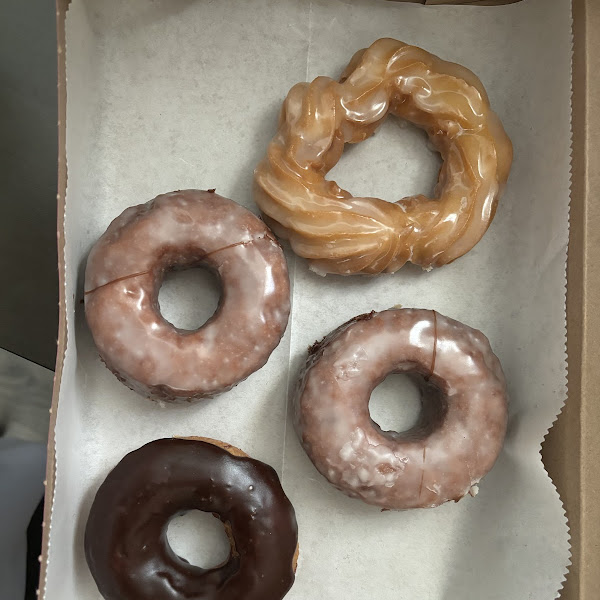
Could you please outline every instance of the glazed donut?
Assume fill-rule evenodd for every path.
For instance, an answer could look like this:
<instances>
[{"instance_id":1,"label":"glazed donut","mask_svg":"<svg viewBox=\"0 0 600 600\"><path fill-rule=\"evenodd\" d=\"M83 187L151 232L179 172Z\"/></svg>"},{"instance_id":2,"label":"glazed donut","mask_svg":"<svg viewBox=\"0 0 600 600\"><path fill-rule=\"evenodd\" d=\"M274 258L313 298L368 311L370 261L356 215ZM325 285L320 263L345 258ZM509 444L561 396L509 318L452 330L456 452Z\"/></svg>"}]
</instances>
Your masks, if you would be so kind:
<instances>
[{"instance_id":1,"label":"glazed donut","mask_svg":"<svg viewBox=\"0 0 600 600\"><path fill-rule=\"evenodd\" d=\"M281 247L265 224L247 209L210 191L187 190L161 195L146 204L128 208L114 220L90 252L85 272L85 309L86 317L101 358L122 382L142 395L159 400L176 401L210 397L229 389L263 366L284 334L290 310L289 282L286 262ZM194 331L177 329L160 315L158 293L166 271L202 265L218 275L223 290L217 311L202 327Z\"/></svg>"},{"instance_id":2,"label":"glazed donut","mask_svg":"<svg viewBox=\"0 0 600 600\"><path fill-rule=\"evenodd\" d=\"M298 548L297 524L293 507L283 491L276 472L268 465L248 457L241 451L224 443L202 438L163 439L152 442L127 455L109 474L98 490L91 508L85 531L84 542L86 560L100 592L107 600L174 600L196 598L216 600L281 600L294 582ZM194 566L176 555L168 544L166 533L170 518L193 509L211 512L223 522L231 544L230 556L224 564L209 570Z\"/></svg>"},{"instance_id":3,"label":"glazed donut","mask_svg":"<svg viewBox=\"0 0 600 600\"><path fill-rule=\"evenodd\" d=\"M383 312L361 315L347 322L311 348L295 397L295 425L304 449L316 467L333 485L350 496L387 509L401 509L435 507L450 500L457 501L468 493L476 494L478 482L492 467L502 447L507 425L507 400L503 373L498 359L491 350L488 340L481 332L429 310L409 309L391 309ZM419 421L414 428L402 433L382 430L370 417L368 406L372 390L390 373L411 373L420 382L422 409Z\"/></svg>"},{"instance_id":4,"label":"glazed donut","mask_svg":"<svg viewBox=\"0 0 600 600\"><path fill-rule=\"evenodd\" d=\"M495 214L498 199L507 180L512 159L512 146L497 116L492 111L483 85L473 73L462 66L444 61L423 50L392 39L380 39L369 48L356 53L338 83L325 76L292 87L283 105L277 133L268 147L267 156L255 170L255 199L276 234L289 239L294 252L310 261L310 268L322 274L335 273L341 274L395 272L408 261L427 269L449 263L469 251L483 236ZM389 203L376 198L356 198L325 177L341 157L345 143L358 143L373 134L389 112L424 129L443 158L434 200L421 195Z\"/></svg>"}]
</instances>

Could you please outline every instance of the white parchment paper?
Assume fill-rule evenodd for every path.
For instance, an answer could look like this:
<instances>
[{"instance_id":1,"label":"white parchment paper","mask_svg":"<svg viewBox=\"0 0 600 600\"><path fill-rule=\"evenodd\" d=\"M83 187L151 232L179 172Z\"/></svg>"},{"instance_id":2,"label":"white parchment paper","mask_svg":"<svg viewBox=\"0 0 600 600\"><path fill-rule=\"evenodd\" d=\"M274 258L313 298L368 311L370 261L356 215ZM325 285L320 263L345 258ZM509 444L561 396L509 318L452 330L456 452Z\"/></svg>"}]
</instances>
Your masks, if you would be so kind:
<instances>
[{"instance_id":1,"label":"white parchment paper","mask_svg":"<svg viewBox=\"0 0 600 600\"><path fill-rule=\"evenodd\" d=\"M530 0L504 7L427 7L375 0L255 0L243 3L232 0L72 0L67 17L67 137L68 183L65 221L68 342L60 394L56 439L57 472L45 598L49 600L100 599L83 557L83 529L95 491L110 469L128 452L153 439L175 435L209 436L227 441L275 467L298 513L301 557L290 599L423 600L547 600L557 597L569 562L568 530L561 502L539 458L540 444L565 399L565 274L569 199L571 14L569 0ZM293 290L293 309L287 333L266 367L223 396L188 407L161 407L124 388L99 361L82 313L82 270L91 245L122 210L173 189L212 188L252 209L252 172L273 134L281 101L292 84L322 74L336 77L355 51L386 35L400 39L467 66L480 76L513 142L515 158L509 184L490 230L473 250L455 263L429 273L408 266L396 274L374 278L319 277L308 270L305 262L288 254ZM509 431L505 448L494 469L481 483L479 496L432 510L383 512L341 495L318 474L302 450L288 419L287 390L309 345L352 316L397 305L431 308L485 331L503 364L511 398ZM389 120L373 138L348 150L330 176L358 195L377 195L388 200L431 190L439 162L420 131ZM160 299L169 318L188 326L214 306L215 290L184 274L168 282ZM399 428L415 416L413 392L396 380L377 389L376 420ZM173 524L173 545L190 560L201 560L224 543L213 528L199 529L190 517Z\"/></svg>"}]
</instances>

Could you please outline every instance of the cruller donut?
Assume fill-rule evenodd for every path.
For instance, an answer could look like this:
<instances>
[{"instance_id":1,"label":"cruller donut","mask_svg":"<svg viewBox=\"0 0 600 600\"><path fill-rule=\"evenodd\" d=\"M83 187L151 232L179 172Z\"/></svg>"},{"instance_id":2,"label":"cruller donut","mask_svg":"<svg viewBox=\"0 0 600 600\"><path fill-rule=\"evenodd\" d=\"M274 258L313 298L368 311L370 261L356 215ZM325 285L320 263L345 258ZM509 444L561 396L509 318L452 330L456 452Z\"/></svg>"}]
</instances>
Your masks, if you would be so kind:
<instances>
[{"instance_id":1,"label":"cruller donut","mask_svg":"<svg viewBox=\"0 0 600 600\"><path fill-rule=\"evenodd\" d=\"M290 309L289 282L286 262L281 247L265 224L248 210L232 201L209 191L187 190L164 194L145 204L128 208L114 220L92 249L87 262L85 278L85 312L93 337L102 359L122 382L141 394L154 399L170 401L210 397L231 388L264 365L285 331ZM158 293L166 270L203 266L215 272L220 280L222 292L217 312L196 331L179 330L161 316L158 302Z\"/></svg>"},{"instance_id":2,"label":"cruller donut","mask_svg":"<svg viewBox=\"0 0 600 600\"><path fill-rule=\"evenodd\" d=\"M427 269L449 263L469 251L483 236L495 214L498 199L507 180L512 159L512 146L498 118L491 109L485 89L477 77L465 67L445 61L423 50L392 39L380 39L367 48L356 53L339 81L320 76L311 83L299 83L290 90L281 110L278 132L268 147L267 156L255 170L255 199L277 235L289 239L294 252L309 260L311 268L317 272L341 274L395 272L408 261ZM407 120L424 129L443 158L434 200L421 195L389 203L376 198L356 198L325 177L341 157L345 143L357 143L371 136L389 113Z\"/></svg>"},{"instance_id":3,"label":"cruller donut","mask_svg":"<svg viewBox=\"0 0 600 600\"><path fill-rule=\"evenodd\" d=\"M153 441L125 456L101 484L92 505L85 530L84 543L87 562L101 594L108 600L181 600L193 598L211 600L281 600L293 584L298 553L297 526L294 509L283 491L277 474L269 465L250 458L240 450L222 442L205 438L173 438ZM231 544L230 556L224 564L207 570L191 564L176 555L168 544L166 533L170 518L192 509L210 512L223 521Z\"/></svg>"},{"instance_id":4,"label":"cruller donut","mask_svg":"<svg viewBox=\"0 0 600 600\"><path fill-rule=\"evenodd\" d=\"M381 312L361 315L345 323L311 348L295 396L295 425L305 451L320 472L336 487L351 496L387 509L401 509L434 507L450 500L458 500L468 493L476 494L478 482L492 467L502 447L507 425L507 401L504 377L499 360L493 352L487 339L481 332L430 310L414 309L392 309ZM371 392L390 373L413 374L421 385L422 409L419 421L414 428L402 433L382 430L370 417L368 406Z\"/></svg>"}]
</instances>

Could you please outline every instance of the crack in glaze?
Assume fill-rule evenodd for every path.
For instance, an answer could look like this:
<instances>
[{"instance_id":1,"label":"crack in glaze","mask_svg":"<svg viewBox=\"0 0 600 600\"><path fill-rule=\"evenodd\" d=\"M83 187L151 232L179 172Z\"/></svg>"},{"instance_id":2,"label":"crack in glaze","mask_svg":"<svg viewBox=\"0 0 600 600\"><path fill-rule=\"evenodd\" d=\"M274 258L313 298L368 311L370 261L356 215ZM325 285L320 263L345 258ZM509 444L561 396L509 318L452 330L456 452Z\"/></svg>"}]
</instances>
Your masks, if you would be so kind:
<instances>
[{"instance_id":1,"label":"crack in glaze","mask_svg":"<svg viewBox=\"0 0 600 600\"><path fill-rule=\"evenodd\" d=\"M239 246L246 246L265 239L270 239L275 242L278 243L274 237L268 234L250 240L233 243L204 254L199 260L201 261L217 253ZM151 273L152 269L147 269L149 270L134 273L116 278L92 289L93 290L84 291L84 296L91 294L98 290L108 286L112 284Z\"/></svg>"},{"instance_id":2,"label":"crack in glaze","mask_svg":"<svg viewBox=\"0 0 600 600\"><path fill-rule=\"evenodd\" d=\"M91 294L96 291L112 284L120 282L129 279L141 276L147 274L151 272L151 270L145 270L147 271L138 272L120 277L105 283L92 289L93 290L84 291L84 296Z\"/></svg>"},{"instance_id":3,"label":"crack in glaze","mask_svg":"<svg viewBox=\"0 0 600 600\"><path fill-rule=\"evenodd\" d=\"M423 464L420 483L419 494L419 499L422 495L423 488L424 482L425 470L426 455L427 447L426 445L423 449Z\"/></svg>"},{"instance_id":4,"label":"crack in glaze","mask_svg":"<svg viewBox=\"0 0 600 600\"><path fill-rule=\"evenodd\" d=\"M432 311L433 315L434 337L432 355L432 361L430 369L430 374L427 378L427 381L433 375L435 371L435 367L437 352L438 335L437 322L437 314L435 310Z\"/></svg>"}]
</instances>

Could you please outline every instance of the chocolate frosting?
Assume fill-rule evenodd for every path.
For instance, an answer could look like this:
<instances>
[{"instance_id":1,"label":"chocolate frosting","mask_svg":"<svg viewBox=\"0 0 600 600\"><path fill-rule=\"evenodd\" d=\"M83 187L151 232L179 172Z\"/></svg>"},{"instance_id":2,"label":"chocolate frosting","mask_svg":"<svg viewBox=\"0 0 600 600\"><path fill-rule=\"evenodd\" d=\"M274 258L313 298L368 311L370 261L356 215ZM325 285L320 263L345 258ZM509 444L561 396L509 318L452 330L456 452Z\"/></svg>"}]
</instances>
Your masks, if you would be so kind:
<instances>
[{"instance_id":1,"label":"chocolate frosting","mask_svg":"<svg viewBox=\"0 0 600 600\"><path fill-rule=\"evenodd\" d=\"M85 552L88 565L102 595L108 600L171 600L184 599L253 600L277 600L283 598L294 582L294 557L297 546L297 526L293 507L283 491L276 473L271 466L250 458L235 456L220 447L203 441L182 439L160 439L152 442L129 454L112 470L98 490L90 512L85 533ZM231 529L232 549L227 563L214 568L206 569L191 565L174 553L167 541L167 527L171 518L192 509L213 513Z\"/></svg>"}]
</instances>

